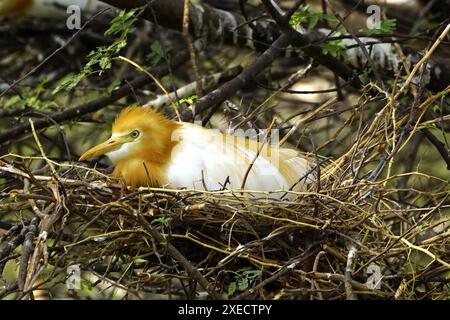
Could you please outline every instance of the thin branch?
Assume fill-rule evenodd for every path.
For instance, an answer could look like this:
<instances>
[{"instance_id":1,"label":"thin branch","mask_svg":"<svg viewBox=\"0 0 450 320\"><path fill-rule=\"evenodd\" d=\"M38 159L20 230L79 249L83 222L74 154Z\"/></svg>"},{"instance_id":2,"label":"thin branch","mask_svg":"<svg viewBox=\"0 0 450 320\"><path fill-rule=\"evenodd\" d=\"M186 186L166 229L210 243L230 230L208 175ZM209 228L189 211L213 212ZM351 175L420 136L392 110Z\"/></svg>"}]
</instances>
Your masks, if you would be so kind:
<instances>
[{"instance_id":1,"label":"thin branch","mask_svg":"<svg viewBox=\"0 0 450 320\"><path fill-rule=\"evenodd\" d=\"M438 151L442 158L445 162L447 166L447 170L450 170L450 152L444 143L439 140L429 129L425 128L424 128L420 130L428 140L436 149Z\"/></svg>"},{"instance_id":2,"label":"thin branch","mask_svg":"<svg viewBox=\"0 0 450 320\"><path fill-rule=\"evenodd\" d=\"M153 80L146 75L142 75L135 78L135 79L113 91L109 97L102 97L98 99L79 106L73 107L60 112L56 112L52 115L52 119L56 122L61 123L81 116L90 113L97 111L126 96L134 89L140 88L152 81ZM28 123L24 123L4 131L0 135L0 144L15 139L20 136L30 132L30 126ZM184 50L177 53L170 62L170 67L175 68L181 65L189 59L189 50ZM169 65L166 63L156 67L152 70L152 74L156 77L160 78L169 73ZM43 119L41 119L34 122L35 129L38 130L50 127L53 124Z\"/></svg>"},{"instance_id":3,"label":"thin branch","mask_svg":"<svg viewBox=\"0 0 450 320\"><path fill-rule=\"evenodd\" d=\"M357 253L357 249L355 245L351 245L349 252L347 256L347 260L345 272L345 281L344 281L347 300L357 300L357 298L353 291L352 280L353 267Z\"/></svg>"}]
</instances>

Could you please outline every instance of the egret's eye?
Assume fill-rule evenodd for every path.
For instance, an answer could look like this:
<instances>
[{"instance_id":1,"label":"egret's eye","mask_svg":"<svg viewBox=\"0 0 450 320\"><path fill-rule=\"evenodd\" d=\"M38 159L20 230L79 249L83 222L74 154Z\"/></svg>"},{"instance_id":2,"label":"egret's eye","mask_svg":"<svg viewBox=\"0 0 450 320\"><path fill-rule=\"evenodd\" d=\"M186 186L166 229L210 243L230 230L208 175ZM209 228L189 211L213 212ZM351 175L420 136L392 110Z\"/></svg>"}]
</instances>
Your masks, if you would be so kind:
<instances>
[{"instance_id":1,"label":"egret's eye","mask_svg":"<svg viewBox=\"0 0 450 320\"><path fill-rule=\"evenodd\" d=\"M133 130L130 134L131 137L133 138L137 138L140 134L141 133L137 130Z\"/></svg>"}]
</instances>

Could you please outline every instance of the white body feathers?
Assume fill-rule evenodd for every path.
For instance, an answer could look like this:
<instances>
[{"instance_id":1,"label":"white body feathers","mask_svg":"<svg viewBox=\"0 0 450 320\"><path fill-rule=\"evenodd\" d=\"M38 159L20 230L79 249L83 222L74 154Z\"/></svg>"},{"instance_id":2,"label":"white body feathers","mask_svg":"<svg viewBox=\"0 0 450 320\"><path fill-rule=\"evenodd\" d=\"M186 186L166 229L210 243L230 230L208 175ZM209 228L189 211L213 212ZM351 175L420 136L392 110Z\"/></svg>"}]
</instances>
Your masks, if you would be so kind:
<instances>
[{"instance_id":1,"label":"white body feathers","mask_svg":"<svg viewBox=\"0 0 450 320\"><path fill-rule=\"evenodd\" d=\"M270 146L246 140L241 137L224 135L217 131L203 128L199 126L185 123L174 132L173 139L179 142L172 151L171 159L167 169L167 178L170 187L218 190L225 188L230 189L240 189L272 191L279 190L295 190L304 189L305 182L311 182L312 175L308 175L310 168L308 161L300 157L296 151L288 149L282 149L275 146Z\"/></svg>"}]
</instances>

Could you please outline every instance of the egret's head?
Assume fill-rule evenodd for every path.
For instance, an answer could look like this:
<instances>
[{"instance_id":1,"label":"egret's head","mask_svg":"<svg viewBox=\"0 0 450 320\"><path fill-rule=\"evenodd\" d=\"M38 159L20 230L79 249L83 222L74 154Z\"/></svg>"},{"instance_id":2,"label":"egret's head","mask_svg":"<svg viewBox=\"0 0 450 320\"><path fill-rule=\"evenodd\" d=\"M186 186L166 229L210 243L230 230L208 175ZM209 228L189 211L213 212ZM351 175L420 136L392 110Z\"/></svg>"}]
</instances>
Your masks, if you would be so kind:
<instances>
[{"instance_id":1,"label":"egret's head","mask_svg":"<svg viewBox=\"0 0 450 320\"><path fill-rule=\"evenodd\" d=\"M104 142L86 151L80 158L80 160L88 160L99 156L105 154L116 164L121 161L132 160L147 161L157 163L167 161L174 143L171 139L173 131L178 127L177 123L172 121L157 113L151 109L146 107L128 107L121 112L116 119L112 127L112 134L110 138Z\"/></svg>"}]
</instances>

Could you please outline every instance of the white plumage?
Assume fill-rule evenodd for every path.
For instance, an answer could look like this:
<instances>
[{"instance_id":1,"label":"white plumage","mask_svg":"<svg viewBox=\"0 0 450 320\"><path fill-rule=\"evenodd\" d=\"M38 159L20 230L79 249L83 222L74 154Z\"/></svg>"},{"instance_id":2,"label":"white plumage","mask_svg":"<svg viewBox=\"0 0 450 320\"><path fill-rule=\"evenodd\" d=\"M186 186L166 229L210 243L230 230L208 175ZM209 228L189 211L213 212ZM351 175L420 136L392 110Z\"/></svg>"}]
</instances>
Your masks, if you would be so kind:
<instances>
[{"instance_id":1,"label":"white plumage","mask_svg":"<svg viewBox=\"0 0 450 320\"><path fill-rule=\"evenodd\" d=\"M202 128L196 125L184 123L181 127L174 132L174 140L179 142L172 151L170 164L167 169L168 177L168 182L172 187L179 188L183 187L199 189L207 188L211 190L217 190L222 188L228 180L227 188L240 189L243 183L245 175L250 165L252 165L245 182L245 189L270 191L283 189L288 190L293 186L281 173L278 166L280 149L272 146L272 152L269 156L266 148L256 157L258 150L252 150L251 145L246 147L242 137L225 136L219 132ZM295 152L291 152L291 158L286 160L286 154L282 161L287 161L299 178L305 175L308 170L308 164L306 160L298 157ZM287 149L282 149L285 155Z\"/></svg>"}]
</instances>

